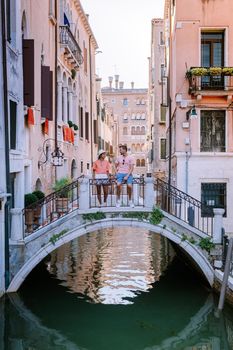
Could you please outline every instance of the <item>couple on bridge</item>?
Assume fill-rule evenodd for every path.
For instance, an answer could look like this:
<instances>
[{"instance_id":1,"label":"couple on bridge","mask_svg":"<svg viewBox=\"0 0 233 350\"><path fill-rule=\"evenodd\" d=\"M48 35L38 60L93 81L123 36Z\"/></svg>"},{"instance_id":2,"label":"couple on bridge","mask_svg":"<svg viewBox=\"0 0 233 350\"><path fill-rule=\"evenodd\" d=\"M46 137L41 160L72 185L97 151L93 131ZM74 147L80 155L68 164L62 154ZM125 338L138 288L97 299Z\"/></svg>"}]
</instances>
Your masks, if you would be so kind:
<instances>
[{"instance_id":1,"label":"couple on bridge","mask_svg":"<svg viewBox=\"0 0 233 350\"><path fill-rule=\"evenodd\" d=\"M116 158L115 163L115 176L110 174L110 165L109 161L105 159L106 157L106 153L103 149L98 152L98 159L94 162L93 167L93 179L96 179L97 196L100 207L102 203L101 194L101 186L103 186L104 198L104 203L107 204L108 190L108 184L102 180L106 179L111 180L116 178L117 184L116 203L116 207L120 207L121 204L120 199L122 188L122 184L127 183L127 191L129 202L130 207L134 208L134 204L132 200L133 172L135 162L133 157L127 154L127 145L119 145L119 149L120 155Z\"/></svg>"}]
</instances>

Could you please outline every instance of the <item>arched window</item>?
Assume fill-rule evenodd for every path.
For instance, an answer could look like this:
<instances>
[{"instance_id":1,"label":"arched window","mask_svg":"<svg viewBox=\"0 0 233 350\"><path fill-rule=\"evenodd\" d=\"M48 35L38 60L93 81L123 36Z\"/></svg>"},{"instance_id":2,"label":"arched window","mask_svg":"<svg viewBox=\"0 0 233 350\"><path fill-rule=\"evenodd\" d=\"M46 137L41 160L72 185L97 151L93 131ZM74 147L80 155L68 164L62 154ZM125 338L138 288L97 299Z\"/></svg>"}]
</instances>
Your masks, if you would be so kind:
<instances>
[{"instance_id":1,"label":"arched window","mask_svg":"<svg viewBox=\"0 0 233 350\"><path fill-rule=\"evenodd\" d=\"M141 117L140 113L137 113L136 118L138 120L142 119L141 118Z\"/></svg>"},{"instance_id":2,"label":"arched window","mask_svg":"<svg viewBox=\"0 0 233 350\"><path fill-rule=\"evenodd\" d=\"M141 144L141 152L144 152L144 144Z\"/></svg>"},{"instance_id":3,"label":"arched window","mask_svg":"<svg viewBox=\"0 0 233 350\"><path fill-rule=\"evenodd\" d=\"M127 127L123 127L123 135L128 135L128 128Z\"/></svg>"},{"instance_id":4,"label":"arched window","mask_svg":"<svg viewBox=\"0 0 233 350\"><path fill-rule=\"evenodd\" d=\"M140 159L137 159L136 162L136 166L139 167L140 167Z\"/></svg>"},{"instance_id":5,"label":"arched window","mask_svg":"<svg viewBox=\"0 0 233 350\"><path fill-rule=\"evenodd\" d=\"M131 149L133 154L135 151L135 144L132 144Z\"/></svg>"},{"instance_id":6,"label":"arched window","mask_svg":"<svg viewBox=\"0 0 233 350\"><path fill-rule=\"evenodd\" d=\"M136 128L136 135L140 135L140 127L138 125Z\"/></svg>"},{"instance_id":7,"label":"arched window","mask_svg":"<svg viewBox=\"0 0 233 350\"><path fill-rule=\"evenodd\" d=\"M145 159L141 159L141 167L145 167Z\"/></svg>"},{"instance_id":8,"label":"arched window","mask_svg":"<svg viewBox=\"0 0 233 350\"><path fill-rule=\"evenodd\" d=\"M75 159L72 160L71 169L71 179L73 179L77 178L77 165Z\"/></svg>"},{"instance_id":9,"label":"arched window","mask_svg":"<svg viewBox=\"0 0 233 350\"><path fill-rule=\"evenodd\" d=\"M132 113L131 119L134 120L135 120L136 116L135 113Z\"/></svg>"},{"instance_id":10,"label":"arched window","mask_svg":"<svg viewBox=\"0 0 233 350\"><path fill-rule=\"evenodd\" d=\"M36 181L35 188L36 191L42 191L43 188L42 183L39 177Z\"/></svg>"},{"instance_id":11,"label":"arched window","mask_svg":"<svg viewBox=\"0 0 233 350\"><path fill-rule=\"evenodd\" d=\"M124 113L123 119L126 120L128 120L128 116L127 113Z\"/></svg>"},{"instance_id":12,"label":"arched window","mask_svg":"<svg viewBox=\"0 0 233 350\"><path fill-rule=\"evenodd\" d=\"M140 144L137 144L136 147L136 152L140 152Z\"/></svg>"},{"instance_id":13,"label":"arched window","mask_svg":"<svg viewBox=\"0 0 233 350\"><path fill-rule=\"evenodd\" d=\"M131 135L135 135L136 134L136 130L135 127L132 127L131 130Z\"/></svg>"},{"instance_id":14,"label":"arched window","mask_svg":"<svg viewBox=\"0 0 233 350\"><path fill-rule=\"evenodd\" d=\"M147 119L146 118L146 114L144 113L142 113L141 118L143 120Z\"/></svg>"},{"instance_id":15,"label":"arched window","mask_svg":"<svg viewBox=\"0 0 233 350\"><path fill-rule=\"evenodd\" d=\"M142 126L141 129L141 135L145 135L146 130L145 132L145 126Z\"/></svg>"}]
</instances>

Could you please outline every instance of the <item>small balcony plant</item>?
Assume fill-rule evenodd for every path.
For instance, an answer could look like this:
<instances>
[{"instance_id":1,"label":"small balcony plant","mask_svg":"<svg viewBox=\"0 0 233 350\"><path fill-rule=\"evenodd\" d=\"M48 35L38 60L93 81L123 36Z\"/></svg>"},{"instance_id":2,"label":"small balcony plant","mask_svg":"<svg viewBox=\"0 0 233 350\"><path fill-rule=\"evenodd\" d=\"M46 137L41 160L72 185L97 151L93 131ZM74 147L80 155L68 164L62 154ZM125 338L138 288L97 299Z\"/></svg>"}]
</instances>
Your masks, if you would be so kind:
<instances>
[{"instance_id":1,"label":"small balcony plant","mask_svg":"<svg viewBox=\"0 0 233 350\"><path fill-rule=\"evenodd\" d=\"M190 71L190 75L199 76L204 76L208 74L208 69L203 67L194 67L196 68L191 68Z\"/></svg>"},{"instance_id":2,"label":"small balcony plant","mask_svg":"<svg viewBox=\"0 0 233 350\"><path fill-rule=\"evenodd\" d=\"M222 69L222 73L226 76L232 76L233 74L233 67L225 67Z\"/></svg>"},{"instance_id":3,"label":"small balcony plant","mask_svg":"<svg viewBox=\"0 0 233 350\"><path fill-rule=\"evenodd\" d=\"M222 73L222 68L220 67L210 67L209 70L210 75L213 75L211 76L216 75L221 75Z\"/></svg>"}]
</instances>

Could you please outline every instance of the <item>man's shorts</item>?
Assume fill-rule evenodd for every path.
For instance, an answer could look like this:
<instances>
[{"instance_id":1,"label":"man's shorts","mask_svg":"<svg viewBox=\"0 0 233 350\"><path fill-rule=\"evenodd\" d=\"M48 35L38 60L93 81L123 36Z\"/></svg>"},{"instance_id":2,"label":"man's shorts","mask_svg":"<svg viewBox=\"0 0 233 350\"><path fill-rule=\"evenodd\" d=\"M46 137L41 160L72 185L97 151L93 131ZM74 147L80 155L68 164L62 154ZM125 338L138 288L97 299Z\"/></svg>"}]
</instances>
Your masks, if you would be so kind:
<instances>
[{"instance_id":1,"label":"man's shorts","mask_svg":"<svg viewBox=\"0 0 233 350\"><path fill-rule=\"evenodd\" d=\"M116 175L117 183L120 184L124 183L131 184L133 183L133 177L131 174L125 182L124 177L128 174L118 173Z\"/></svg>"}]
</instances>

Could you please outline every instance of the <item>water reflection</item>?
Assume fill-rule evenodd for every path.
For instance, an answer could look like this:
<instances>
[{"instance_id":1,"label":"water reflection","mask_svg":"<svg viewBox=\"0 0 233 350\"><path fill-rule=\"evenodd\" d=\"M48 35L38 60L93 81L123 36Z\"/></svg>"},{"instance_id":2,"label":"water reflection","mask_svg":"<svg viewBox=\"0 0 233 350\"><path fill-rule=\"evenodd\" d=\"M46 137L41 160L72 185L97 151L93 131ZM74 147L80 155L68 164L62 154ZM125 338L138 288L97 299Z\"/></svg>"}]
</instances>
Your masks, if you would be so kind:
<instances>
[{"instance_id":1,"label":"water reflection","mask_svg":"<svg viewBox=\"0 0 233 350\"><path fill-rule=\"evenodd\" d=\"M124 232L124 236L119 230L96 233L74 241L56 251L46 262L39 265L27 279L19 293L0 301L0 349L13 350L133 350L233 350L233 311L227 308L221 318L216 317L214 299L190 270L174 256L174 252L168 241L157 236L142 232L140 236L133 228L133 232ZM117 282L122 289L117 293ZM129 299L129 292L133 292Z\"/></svg>"},{"instance_id":2,"label":"water reflection","mask_svg":"<svg viewBox=\"0 0 233 350\"><path fill-rule=\"evenodd\" d=\"M133 303L132 298L136 297L138 293L147 291L152 288L152 284L158 281L163 272L172 261L175 255L174 250L169 245L167 240L162 239L159 235L151 234L141 229L135 229L127 232L127 240L126 238L125 231L121 229L108 229L103 232L101 231L84 236L65 245L51 254L51 258L48 264L48 271L53 274L60 280L64 281L62 284L67 287L73 292L89 297L91 302L106 304L129 304Z\"/></svg>"}]
</instances>

